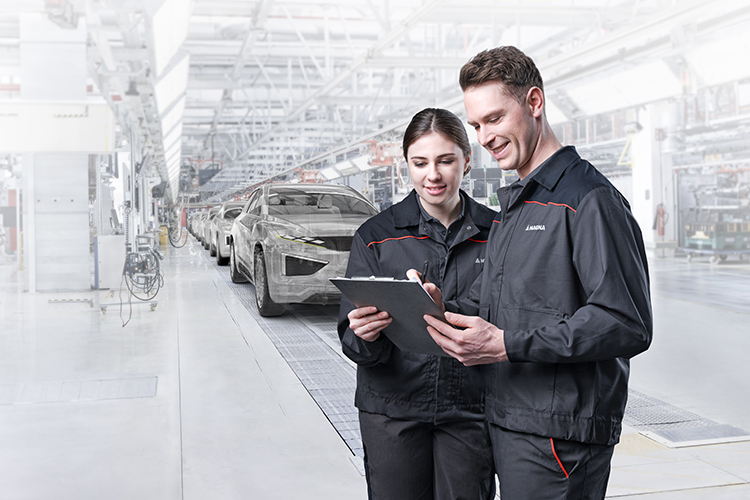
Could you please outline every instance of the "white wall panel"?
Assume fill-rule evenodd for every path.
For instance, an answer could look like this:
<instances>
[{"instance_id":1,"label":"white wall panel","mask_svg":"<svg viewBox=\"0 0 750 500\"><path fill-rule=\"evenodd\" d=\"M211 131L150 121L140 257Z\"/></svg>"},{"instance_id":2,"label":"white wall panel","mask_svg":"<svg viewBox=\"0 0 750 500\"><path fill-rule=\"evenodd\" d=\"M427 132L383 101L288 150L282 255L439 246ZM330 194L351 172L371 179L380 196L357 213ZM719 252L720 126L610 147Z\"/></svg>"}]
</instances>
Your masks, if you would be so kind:
<instances>
[{"instance_id":1,"label":"white wall panel","mask_svg":"<svg viewBox=\"0 0 750 500\"><path fill-rule=\"evenodd\" d=\"M34 194L33 205L35 224L33 241L28 243L34 245L35 273L35 291L89 290L91 286L91 268L89 244L88 183L88 154L36 154L25 158L33 158L33 165L24 165L24 169L33 168L34 184Z\"/></svg>"},{"instance_id":2,"label":"white wall panel","mask_svg":"<svg viewBox=\"0 0 750 500\"><path fill-rule=\"evenodd\" d=\"M20 22L21 99L58 100L85 100L86 94L87 61L86 52L86 38L87 32L85 22L79 22L77 29L64 29L56 25L44 14L22 14Z\"/></svg>"},{"instance_id":3,"label":"white wall panel","mask_svg":"<svg viewBox=\"0 0 750 500\"><path fill-rule=\"evenodd\" d=\"M105 102L29 102L7 101L0 103L0 135L3 139L0 143L0 153L53 152L68 152L105 153L113 151L115 144L115 123L114 116Z\"/></svg>"}]
</instances>

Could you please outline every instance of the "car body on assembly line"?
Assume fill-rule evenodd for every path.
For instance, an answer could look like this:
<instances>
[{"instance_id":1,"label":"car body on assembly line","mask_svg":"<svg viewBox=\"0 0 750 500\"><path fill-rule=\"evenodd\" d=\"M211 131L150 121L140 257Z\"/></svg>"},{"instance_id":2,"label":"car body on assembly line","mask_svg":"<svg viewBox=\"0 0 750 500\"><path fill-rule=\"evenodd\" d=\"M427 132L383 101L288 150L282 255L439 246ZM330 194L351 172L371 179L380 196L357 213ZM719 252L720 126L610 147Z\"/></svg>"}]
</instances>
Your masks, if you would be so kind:
<instances>
[{"instance_id":1,"label":"car body on assembly line","mask_svg":"<svg viewBox=\"0 0 750 500\"><path fill-rule=\"evenodd\" d=\"M187 218L187 222L186 226L189 232L194 236L196 236L196 225L198 220L204 212L199 210L195 210L190 213Z\"/></svg>"},{"instance_id":2,"label":"car body on assembly line","mask_svg":"<svg viewBox=\"0 0 750 500\"><path fill-rule=\"evenodd\" d=\"M217 214L210 223L210 255L215 256L218 265L225 265L229 263L229 246L226 240L229 234L234 221L238 215L242 212L242 208L246 205L246 201L227 201L222 204Z\"/></svg>"},{"instance_id":3,"label":"car body on assembly line","mask_svg":"<svg viewBox=\"0 0 750 500\"><path fill-rule=\"evenodd\" d=\"M212 223L221 208L221 205L220 205L209 208L202 220L201 230L202 230L200 239L203 245L204 249L211 250L210 243L211 245L211 233ZM213 256L214 254L213 252L209 253Z\"/></svg>"},{"instance_id":4,"label":"car body on assembly line","mask_svg":"<svg viewBox=\"0 0 750 500\"><path fill-rule=\"evenodd\" d=\"M191 231L193 235L197 240L201 240L200 236L202 233L202 229L203 221L205 217L206 213L205 211L199 211L194 214L192 218L191 226Z\"/></svg>"},{"instance_id":5,"label":"car body on assembly line","mask_svg":"<svg viewBox=\"0 0 750 500\"><path fill-rule=\"evenodd\" d=\"M229 247L231 280L236 283L250 279L255 284L258 309L262 317L282 314L287 303L337 303L340 299L340 293L328 278L344 276L354 233L362 223L377 213L377 209L361 194L347 186L319 184L266 184L253 191L241 213L235 220L227 240Z\"/></svg>"}]
</instances>

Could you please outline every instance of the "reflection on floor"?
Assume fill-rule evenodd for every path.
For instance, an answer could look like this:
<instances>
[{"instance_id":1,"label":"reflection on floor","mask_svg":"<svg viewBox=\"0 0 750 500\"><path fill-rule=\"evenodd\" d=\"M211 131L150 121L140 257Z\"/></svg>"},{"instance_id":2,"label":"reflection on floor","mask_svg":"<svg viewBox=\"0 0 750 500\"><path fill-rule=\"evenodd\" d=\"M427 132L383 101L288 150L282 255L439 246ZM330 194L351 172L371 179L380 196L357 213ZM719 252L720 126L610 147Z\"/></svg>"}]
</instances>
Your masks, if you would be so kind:
<instances>
[{"instance_id":1,"label":"reflection on floor","mask_svg":"<svg viewBox=\"0 0 750 500\"><path fill-rule=\"evenodd\" d=\"M192 243L181 249L168 248L165 264L166 283L154 310L136 302L120 311L119 300L103 291L26 295L21 290L22 274L12 265L0 266L0 489L8 498L366 498L356 415L352 405L355 369L341 354L335 329L336 306L294 306L281 318L261 318L255 309L252 284L232 285L225 267L218 267L201 247ZM750 370L744 356L749 351L750 267L745 261L712 265L697 260L664 259L651 262L656 337L650 351L632 360L631 391L624 436L615 453L608 497L716 499L750 498L750 441L730 442L750 426ZM724 444L695 445L701 438ZM130 324L121 326L131 313Z\"/></svg>"}]
</instances>

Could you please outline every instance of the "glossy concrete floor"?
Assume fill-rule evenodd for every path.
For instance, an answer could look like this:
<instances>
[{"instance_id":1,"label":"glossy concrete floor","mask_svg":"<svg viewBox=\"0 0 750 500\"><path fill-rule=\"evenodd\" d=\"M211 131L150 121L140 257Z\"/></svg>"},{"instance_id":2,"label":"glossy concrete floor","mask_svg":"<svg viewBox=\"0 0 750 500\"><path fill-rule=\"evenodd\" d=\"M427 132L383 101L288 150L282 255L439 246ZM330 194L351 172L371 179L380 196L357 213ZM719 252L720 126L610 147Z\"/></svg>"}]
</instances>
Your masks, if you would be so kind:
<instances>
[{"instance_id":1,"label":"glossy concrete floor","mask_svg":"<svg viewBox=\"0 0 750 500\"><path fill-rule=\"evenodd\" d=\"M734 258L718 265L711 265L706 258L688 262L683 258L655 259L650 262L654 319L654 340L651 348L631 361L630 388L721 424L728 424L750 432L750 262ZM616 448L607 496L643 499L676 500L710 499L715 500L750 500L750 441L669 449L646 438L628 426L621 442Z\"/></svg>"},{"instance_id":2,"label":"glossy concrete floor","mask_svg":"<svg viewBox=\"0 0 750 500\"><path fill-rule=\"evenodd\" d=\"M357 460L258 323L218 273L223 273L192 238L183 249L168 248L164 284L153 310L146 304L107 307L105 314L99 306L120 301L103 291L28 294L21 291L22 273L12 262L0 267L0 499L365 499L366 491ZM650 262L656 326L653 348L632 361L631 389L714 421L750 431L750 264L736 260L714 265L702 260L663 259ZM750 498L750 441L671 449L641 435L638 428L628 426L615 455L608 496L613 498L738 500Z\"/></svg>"},{"instance_id":3,"label":"glossy concrete floor","mask_svg":"<svg viewBox=\"0 0 750 500\"><path fill-rule=\"evenodd\" d=\"M159 292L154 312L147 305L133 304L131 321L123 328L118 306L109 307L104 315L96 305L117 301L104 292L33 294L19 292L19 273L3 267L0 301L0 384L4 388L0 408L0 499L155 499L351 499L367 497L365 483L343 442L251 316L226 288L218 288L210 276L210 263L192 243L176 252L172 248L165 262L165 288ZM85 302L49 302L50 300L90 299L95 307ZM158 379L155 395L149 396L149 380ZM122 318L128 319L129 307L125 305ZM132 380L139 381L139 390L132 389Z\"/></svg>"}]
</instances>

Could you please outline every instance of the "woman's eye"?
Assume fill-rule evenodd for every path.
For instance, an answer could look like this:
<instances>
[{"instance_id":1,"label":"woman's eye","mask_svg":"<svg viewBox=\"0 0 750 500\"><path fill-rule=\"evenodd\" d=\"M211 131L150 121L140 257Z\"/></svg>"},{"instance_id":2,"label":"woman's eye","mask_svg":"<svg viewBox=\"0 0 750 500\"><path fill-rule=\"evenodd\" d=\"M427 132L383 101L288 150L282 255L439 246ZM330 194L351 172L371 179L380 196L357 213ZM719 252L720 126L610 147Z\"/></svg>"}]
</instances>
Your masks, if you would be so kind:
<instances>
[{"instance_id":1,"label":"woman's eye","mask_svg":"<svg viewBox=\"0 0 750 500\"><path fill-rule=\"evenodd\" d=\"M415 162L412 164L416 167L422 167L426 164L423 162Z\"/></svg>"},{"instance_id":2,"label":"woman's eye","mask_svg":"<svg viewBox=\"0 0 750 500\"><path fill-rule=\"evenodd\" d=\"M439 163L449 165L453 163L454 161L454 159L445 159L443 160Z\"/></svg>"}]
</instances>

